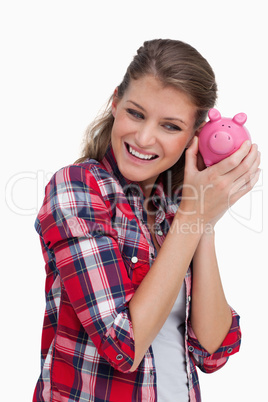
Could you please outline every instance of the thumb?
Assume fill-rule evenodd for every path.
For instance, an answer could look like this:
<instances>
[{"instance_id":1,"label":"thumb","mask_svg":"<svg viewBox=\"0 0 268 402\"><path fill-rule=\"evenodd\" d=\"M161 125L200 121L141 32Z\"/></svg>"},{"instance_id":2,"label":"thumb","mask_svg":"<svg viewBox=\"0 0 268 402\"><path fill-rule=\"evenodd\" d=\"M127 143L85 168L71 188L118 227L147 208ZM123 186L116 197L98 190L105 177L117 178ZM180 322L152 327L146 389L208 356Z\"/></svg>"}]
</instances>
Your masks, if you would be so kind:
<instances>
[{"instance_id":1,"label":"thumb","mask_svg":"<svg viewBox=\"0 0 268 402\"><path fill-rule=\"evenodd\" d=\"M189 168L197 170L197 164L198 146L198 137L196 136L195 135L191 141L191 144L188 149L187 148L186 155L185 165L188 169Z\"/></svg>"}]
</instances>

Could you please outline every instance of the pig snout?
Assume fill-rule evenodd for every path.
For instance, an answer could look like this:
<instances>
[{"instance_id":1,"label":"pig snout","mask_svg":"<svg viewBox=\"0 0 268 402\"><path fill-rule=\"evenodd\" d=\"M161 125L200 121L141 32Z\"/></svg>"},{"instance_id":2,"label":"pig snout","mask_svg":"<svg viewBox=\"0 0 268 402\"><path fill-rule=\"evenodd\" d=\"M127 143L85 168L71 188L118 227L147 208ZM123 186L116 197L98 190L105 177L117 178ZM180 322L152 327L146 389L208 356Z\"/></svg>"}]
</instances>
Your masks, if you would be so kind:
<instances>
[{"instance_id":1,"label":"pig snout","mask_svg":"<svg viewBox=\"0 0 268 402\"><path fill-rule=\"evenodd\" d=\"M210 137L209 142L209 147L213 153L219 154L222 155L226 154L230 152L234 149L234 141L231 135L225 132L218 131L213 133Z\"/></svg>"}]
</instances>

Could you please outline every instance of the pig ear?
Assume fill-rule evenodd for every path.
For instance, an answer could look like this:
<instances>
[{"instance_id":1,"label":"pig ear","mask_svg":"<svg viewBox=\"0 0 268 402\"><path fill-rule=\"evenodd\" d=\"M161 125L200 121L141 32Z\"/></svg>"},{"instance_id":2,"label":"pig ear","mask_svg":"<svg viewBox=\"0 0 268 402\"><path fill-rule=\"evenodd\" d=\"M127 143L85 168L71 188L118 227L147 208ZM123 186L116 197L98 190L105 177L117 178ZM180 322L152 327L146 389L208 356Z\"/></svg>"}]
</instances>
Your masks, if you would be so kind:
<instances>
[{"instance_id":1,"label":"pig ear","mask_svg":"<svg viewBox=\"0 0 268 402\"><path fill-rule=\"evenodd\" d=\"M217 109L213 108L209 110L208 115L208 116L211 121L215 121L220 120L221 116L220 112Z\"/></svg>"},{"instance_id":2,"label":"pig ear","mask_svg":"<svg viewBox=\"0 0 268 402\"><path fill-rule=\"evenodd\" d=\"M247 115L244 113L238 113L240 114L236 114L233 118L232 120L236 123L242 126L243 125L244 125L247 119Z\"/></svg>"}]
</instances>

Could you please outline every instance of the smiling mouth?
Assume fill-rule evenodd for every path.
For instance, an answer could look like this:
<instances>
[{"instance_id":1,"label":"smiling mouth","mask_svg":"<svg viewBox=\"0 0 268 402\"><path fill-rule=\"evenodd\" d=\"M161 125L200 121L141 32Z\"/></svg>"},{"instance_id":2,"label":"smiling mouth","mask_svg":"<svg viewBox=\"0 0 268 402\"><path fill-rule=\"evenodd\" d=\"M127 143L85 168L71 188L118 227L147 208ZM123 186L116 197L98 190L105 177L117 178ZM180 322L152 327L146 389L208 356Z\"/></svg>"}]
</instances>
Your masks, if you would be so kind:
<instances>
[{"instance_id":1,"label":"smiling mouth","mask_svg":"<svg viewBox=\"0 0 268 402\"><path fill-rule=\"evenodd\" d=\"M158 158L158 155L148 154L143 154L138 152L132 148L129 144L125 143L128 153L137 158L143 160L153 160Z\"/></svg>"}]
</instances>

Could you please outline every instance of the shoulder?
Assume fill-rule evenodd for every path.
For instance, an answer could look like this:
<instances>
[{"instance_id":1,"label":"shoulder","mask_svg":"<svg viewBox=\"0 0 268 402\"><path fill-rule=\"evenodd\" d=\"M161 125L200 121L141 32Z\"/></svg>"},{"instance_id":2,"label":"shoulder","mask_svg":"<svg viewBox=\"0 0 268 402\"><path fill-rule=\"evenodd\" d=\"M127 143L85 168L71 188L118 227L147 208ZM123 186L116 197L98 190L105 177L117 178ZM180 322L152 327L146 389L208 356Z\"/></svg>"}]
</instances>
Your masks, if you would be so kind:
<instances>
[{"instance_id":1,"label":"shoulder","mask_svg":"<svg viewBox=\"0 0 268 402\"><path fill-rule=\"evenodd\" d=\"M61 186L68 185L68 183L76 184L83 183L85 186L94 187L102 182L112 180L112 176L106 169L104 165L97 161L93 159L89 159L83 162L71 164L63 167L54 173L50 180L49 185L53 187L57 186Z\"/></svg>"},{"instance_id":2,"label":"shoulder","mask_svg":"<svg viewBox=\"0 0 268 402\"><path fill-rule=\"evenodd\" d=\"M62 168L53 175L49 183L47 184L45 193L47 198L50 199L56 197L60 194L63 194L68 203L74 198L77 202L81 203L83 198L96 200L101 199L110 210L112 205L114 209L119 199L125 203L125 198L123 189L118 180L114 177L112 173L107 170L104 164L95 160L91 159L80 163L68 165Z\"/></svg>"}]
</instances>

